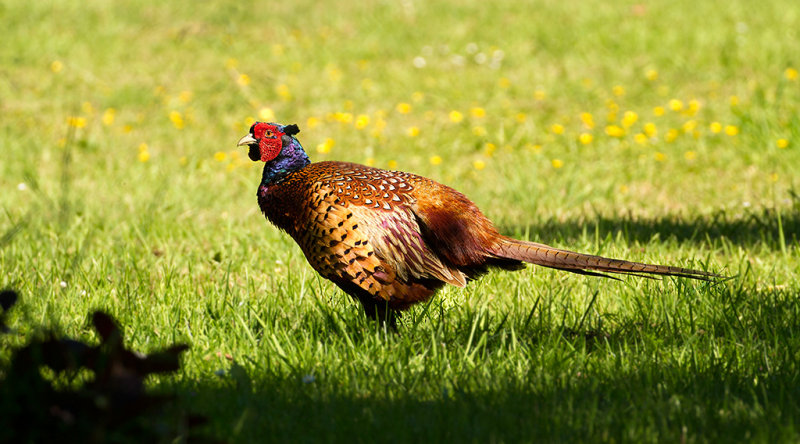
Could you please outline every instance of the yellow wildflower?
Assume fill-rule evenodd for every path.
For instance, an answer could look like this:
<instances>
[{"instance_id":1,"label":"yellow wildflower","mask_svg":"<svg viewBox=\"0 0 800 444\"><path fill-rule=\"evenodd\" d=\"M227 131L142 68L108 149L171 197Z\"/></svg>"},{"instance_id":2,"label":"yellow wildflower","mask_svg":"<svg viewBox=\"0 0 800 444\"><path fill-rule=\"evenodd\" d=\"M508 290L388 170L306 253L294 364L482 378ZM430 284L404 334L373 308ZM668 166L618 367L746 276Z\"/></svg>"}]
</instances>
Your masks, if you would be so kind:
<instances>
[{"instance_id":1,"label":"yellow wildflower","mask_svg":"<svg viewBox=\"0 0 800 444\"><path fill-rule=\"evenodd\" d=\"M355 123L355 127L358 129L362 129L366 127L369 124L370 120L369 116L364 114L361 114L356 118Z\"/></svg>"},{"instance_id":2,"label":"yellow wildflower","mask_svg":"<svg viewBox=\"0 0 800 444\"><path fill-rule=\"evenodd\" d=\"M655 160L659 162L662 162L666 160L666 156L665 154L660 152L656 152L654 155Z\"/></svg>"},{"instance_id":3,"label":"yellow wildflower","mask_svg":"<svg viewBox=\"0 0 800 444\"><path fill-rule=\"evenodd\" d=\"M132 125L128 124L127 124L123 126L122 131L125 133L129 133L133 131L133 129Z\"/></svg>"},{"instance_id":4,"label":"yellow wildflower","mask_svg":"<svg viewBox=\"0 0 800 444\"><path fill-rule=\"evenodd\" d=\"M645 77L650 81L654 81L658 79L658 71L654 69L648 69L645 73Z\"/></svg>"},{"instance_id":5,"label":"yellow wildflower","mask_svg":"<svg viewBox=\"0 0 800 444\"><path fill-rule=\"evenodd\" d=\"M113 124L114 123L116 110L113 108L107 108L103 113L101 120L102 122L105 126L109 126Z\"/></svg>"},{"instance_id":6,"label":"yellow wildflower","mask_svg":"<svg viewBox=\"0 0 800 444\"><path fill-rule=\"evenodd\" d=\"M605 129L606 134L612 137L616 137L619 138L624 136L626 131L622 128L616 125L608 125Z\"/></svg>"},{"instance_id":7,"label":"yellow wildflower","mask_svg":"<svg viewBox=\"0 0 800 444\"><path fill-rule=\"evenodd\" d=\"M259 117L261 121L272 122L275 120L275 114L274 112L271 108L267 107L262 107L259 111Z\"/></svg>"},{"instance_id":8,"label":"yellow wildflower","mask_svg":"<svg viewBox=\"0 0 800 444\"><path fill-rule=\"evenodd\" d=\"M730 106L736 106L739 104L739 100L738 96L734 95L733 95L729 97Z\"/></svg>"},{"instance_id":9,"label":"yellow wildflower","mask_svg":"<svg viewBox=\"0 0 800 444\"><path fill-rule=\"evenodd\" d=\"M615 96L620 97L625 95L625 91L624 87L620 85L617 85L612 88L612 94Z\"/></svg>"},{"instance_id":10,"label":"yellow wildflower","mask_svg":"<svg viewBox=\"0 0 800 444\"><path fill-rule=\"evenodd\" d=\"M310 116L312 117L308 117L306 124L306 126L310 129L315 127L320 124L320 120L316 117Z\"/></svg>"},{"instance_id":11,"label":"yellow wildflower","mask_svg":"<svg viewBox=\"0 0 800 444\"><path fill-rule=\"evenodd\" d=\"M497 148L497 146L493 143L486 143L485 148L485 154L490 157L493 155Z\"/></svg>"},{"instance_id":12,"label":"yellow wildflower","mask_svg":"<svg viewBox=\"0 0 800 444\"><path fill-rule=\"evenodd\" d=\"M175 128L179 129L179 130L184 128L185 123L183 118L180 112L175 110L174 110L169 113L169 118L170 120L173 124Z\"/></svg>"},{"instance_id":13,"label":"yellow wildflower","mask_svg":"<svg viewBox=\"0 0 800 444\"><path fill-rule=\"evenodd\" d=\"M739 128L733 125L726 125L725 128L725 133L730 136L735 136L739 134Z\"/></svg>"},{"instance_id":14,"label":"yellow wildflower","mask_svg":"<svg viewBox=\"0 0 800 444\"><path fill-rule=\"evenodd\" d=\"M562 168L564 164L564 163L562 160L558 159L552 159L551 162L552 167L556 169Z\"/></svg>"},{"instance_id":15,"label":"yellow wildflower","mask_svg":"<svg viewBox=\"0 0 800 444\"><path fill-rule=\"evenodd\" d=\"M139 162L140 162L144 163L149 161L150 157L150 155L148 151L146 150L139 152L138 157Z\"/></svg>"},{"instance_id":16,"label":"yellow wildflower","mask_svg":"<svg viewBox=\"0 0 800 444\"><path fill-rule=\"evenodd\" d=\"M421 102L424 98L424 93L417 91L413 93L412 94L412 101L416 102L417 103Z\"/></svg>"},{"instance_id":17,"label":"yellow wildflower","mask_svg":"<svg viewBox=\"0 0 800 444\"><path fill-rule=\"evenodd\" d=\"M787 80L794 81L798 79L799 75L799 74L797 69L791 67L787 67L784 72L784 75Z\"/></svg>"},{"instance_id":18,"label":"yellow wildflower","mask_svg":"<svg viewBox=\"0 0 800 444\"><path fill-rule=\"evenodd\" d=\"M542 89L536 89L534 93L534 99L538 101L543 101L546 97L546 92Z\"/></svg>"},{"instance_id":19,"label":"yellow wildflower","mask_svg":"<svg viewBox=\"0 0 800 444\"><path fill-rule=\"evenodd\" d=\"M285 84L281 84L276 87L276 91L279 96L282 100L287 101L291 100L292 96L288 86Z\"/></svg>"},{"instance_id":20,"label":"yellow wildflower","mask_svg":"<svg viewBox=\"0 0 800 444\"><path fill-rule=\"evenodd\" d=\"M508 88L511 86L511 82L508 78L504 77L501 77L498 81L498 86L501 88Z\"/></svg>"},{"instance_id":21,"label":"yellow wildflower","mask_svg":"<svg viewBox=\"0 0 800 444\"><path fill-rule=\"evenodd\" d=\"M50 65L50 68L53 73L58 73L62 71L64 66L62 62L58 60L54 60Z\"/></svg>"},{"instance_id":22,"label":"yellow wildflower","mask_svg":"<svg viewBox=\"0 0 800 444\"><path fill-rule=\"evenodd\" d=\"M593 140L593 135L590 133L585 133L585 132L580 134L578 138L579 142L583 144L583 145L587 145L591 143Z\"/></svg>"},{"instance_id":23,"label":"yellow wildflower","mask_svg":"<svg viewBox=\"0 0 800 444\"><path fill-rule=\"evenodd\" d=\"M583 124L586 129L593 129L595 125L594 120L592 114L587 112L583 112L582 114L581 112L580 118Z\"/></svg>"},{"instance_id":24,"label":"yellow wildflower","mask_svg":"<svg viewBox=\"0 0 800 444\"><path fill-rule=\"evenodd\" d=\"M722 125L718 122L714 121L716 122L712 122L709 126L709 129L712 133L717 134L721 132L722 130Z\"/></svg>"},{"instance_id":25,"label":"yellow wildflower","mask_svg":"<svg viewBox=\"0 0 800 444\"><path fill-rule=\"evenodd\" d=\"M67 120L68 125L78 129L83 128L87 125L87 119L84 117L76 117L72 116L74 117L69 117Z\"/></svg>"},{"instance_id":26,"label":"yellow wildflower","mask_svg":"<svg viewBox=\"0 0 800 444\"><path fill-rule=\"evenodd\" d=\"M410 113L412 108L410 104L404 102L402 103L398 103L396 107L396 111L401 114L406 114Z\"/></svg>"},{"instance_id":27,"label":"yellow wildflower","mask_svg":"<svg viewBox=\"0 0 800 444\"><path fill-rule=\"evenodd\" d=\"M556 123L551 126L551 132L555 134L560 135L564 133L565 129L563 125Z\"/></svg>"},{"instance_id":28,"label":"yellow wildflower","mask_svg":"<svg viewBox=\"0 0 800 444\"><path fill-rule=\"evenodd\" d=\"M434 155L429 158L430 163L433 165L438 165L442 163L442 157L438 155Z\"/></svg>"},{"instance_id":29,"label":"yellow wildflower","mask_svg":"<svg viewBox=\"0 0 800 444\"><path fill-rule=\"evenodd\" d=\"M375 159L372 157L368 157L364 162L365 165L368 166L374 166L375 164Z\"/></svg>"},{"instance_id":30,"label":"yellow wildflower","mask_svg":"<svg viewBox=\"0 0 800 444\"><path fill-rule=\"evenodd\" d=\"M488 133L487 132L486 128L482 126L476 126L472 128L472 131L475 136L480 137L484 136Z\"/></svg>"},{"instance_id":31,"label":"yellow wildflower","mask_svg":"<svg viewBox=\"0 0 800 444\"><path fill-rule=\"evenodd\" d=\"M684 154L684 158L688 161L692 161L696 159L697 155L698 154L694 151L689 150L691 151L686 151Z\"/></svg>"},{"instance_id":32,"label":"yellow wildflower","mask_svg":"<svg viewBox=\"0 0 800 444\"><path fill-rule=\"evenodd\" d=\"M237 80L237 83L241 86L245 86L250 85L251 81L250 77L246 74L242 73L243 74L240 74Z\"/></svg>"},{"instance_id":33,"label":"yellow wildflower","mask_svg":"<svg viewBox=\"0 0 800 444\"><path fill-rule=\"evenodd\" d=\"M656 137L658 132L657 133L657 128L655 124L651 122L648 122L644 124L643 129L644 133L649 137Z\"/></svg>"},{"instance_id":34,"label":"yellow wildflower","mask_svg":"<svg viewBox=\"0 0 800 444\"><path fill-rule=\"evenodd\" d=\"M676 129L672 128L670 128L667 132L664 137L665 141L669 143L672 142L678 138L679 133Z\"/></svg>"},{"instance_id":35,"label":"yellow wildflower","mask_svg":"<svg viewBox=\"0 0 800 444\"><path fill-rule=\"evenodd\" d=\"M420 131L420 129L416 126L411 126L406 130L406 134L410 137L416 137L419 135Z\"/></svg>"},{"instance_id":36,"label":"yellow wildflower","mask_svg":"<svg viewBox=\"0 0 800 444\"><path fill-rule=\"evenodd\" d=\"M637 122L638 118L638 114L632 111L626 111L623 115L623 117L621 121L623 127L628 128L632 126Z\"/></svg>"},{"instance_id":37,"label":"yellow wildflower","mask_svg":"<svg viewBox=\"0 0 800 444\"><path fill-rule=\"evenodd\" d=\"M687 111L686 109L686 114L690 116L694 116L699 110L701 106L700 102L695 99L693 99L689 101Z\"/></svg>"},{"instance_id":38,"label":"yellow wildflower","mask_svg":"<svg viewBox=\"0 0 800 444\"><path fill-rule=\"evenodd\" d=\"M181 166L185 166L188 164L188 160L187 156L183 156L179 158L179 163Z\"/></svg>"},{"instance_id":39,"label":"yellow wildflower","mask_svg":"<svg viewBox=\"0 0 800 444\"><path fill-rule=\"evenodd\" d=\"M648 141L648 136L642 133L638 133L634 135L634 140L637 144L642 145L646 145Z\"/></svg>"},{"instance_id":40,"label":"yellow wildflower","mask_svg":"<svg viewBox=\"0 0 800 444\"><path fill-rule=\"evenodd\" d=\"M696 129L697 125L697 121L695 120L688 120L682 125L682 129L684 133L690 133L694 131Z\"/></svg>"},{"instance_id":41,"label":"yellow wildflower","mask_svg":"<svg viewBox=\"0 0 800 444\"><path fill-rule=\"evenodd\" d=\"M477 170L483 170L486 166L486 165L485 161L481 160L476 160L474 161L473 162L473 167Z\"/></svg>"},{"instance_id":42,"label":"yellow wildflower","mask_svg":"<svg viewBox=\"0 0 800 444\"><path fill-rule=\"evenodd\" d=\"M387 163L388 168L393 169L397 168L398 164L399 163L395 160L389 160Z\"/></svg>"},{"instance_id":43,"label":"yellow wildflower","mask_svg":"<svg viewBox=\"0 0 800 444\"><path fill-rule=\"evenodd\" d=\"M665 114L665 110L664 107L661 106L657 106L653 108L653 115L659 117L664 115Z\"/></svg>"},{"instance_id":44,"label":"yellow wildflower","mask_svg":"<svg viewBox=\"0 0 800 444\"><path fill-rule=\"evenodd\" d=\"M213 156L215 161L220 162L224 161L226 158L226 153L221 151L217 151Z\"/></svg>"},{"instance_id":45,"label":"yellow wildflower","mask_svg":"<svg viewBox=\"0 0 800 444\"><path fill-rule=\"evenodd\" d=\"M238 65L238 60L234 58L228 58L226 61L225 66L226 64L226 68L231 69L236 68Z\"/></svg>"},{"instance_id":46,"label":"yellow wildflower","mask_svg":"<svg viewBox=\"0 0 800 444\"><path fill-rule=\"evenodd\" d=\"M777 140L776 144L778 148L783 149L787 148L789 144L789 141L786 139L782 138Z\"/></svg>"},{"instance_id":47,"label":"yellow wildflower","mask_svg":"<svg viewBox=\"0 0 800 444\"><path fill-rule=\"evenodd\" d=\"M185 90L179 93L179 100L184 103L187 103L191 101L193 95L191 91Z\"/></svg>"},{"instance_id":48,"label":"yellow wildflower","mask_svg":"<svg viewBox=\"0 0 800 444\"><path fill-rule=\"evenodd\" d=\"M325 141L317 146L317 152L321 154L329 153L335 144L335 141L331 138L326 138Z\"/></svg>"},{"instance_id":49,"label":"yellow wildflower","mask_svg":"<svg viewBox=\"0 0 800 444\"><path fill-rule=\"evenodd\" d=\"M461 122L463 119L463 114L460 112L456 110L452 110L449 114L449 118L452 122L457 123Z\"/></svg>"},{"instance_id":50,"label":"yellow wildflower","mask_svg":"<svg viewBox=\"0 0 800 444\"><path fill-rule=\"evenodd\" d=\"M527 115L525 113L521 112L520 112L515 115L515 119L520 123L524 123L527 119Z\"/></svg>"},{"instance_id":51,"label":"yellow wildflower","mask_svg":"<svg viewBox=\"0 0 800 444\"><path fill-rule=\"evenodd\" d=\"M669 108L673 111L679 111L684 108L682 107L684 106L682 101L678 99L671 99L668 104Z\"/></svg>"},{"instance_id":52,"label":"yellow wildflower","mask_svg":"<svg viewBox=\"0 0 800 444\"><path fill-rule=\"evenodd\" d=\"M474 107L470 109L471 116L477 118L481 118L485 117L486 113L484 109L480 107Z\"/></svg>"}]
</instances>

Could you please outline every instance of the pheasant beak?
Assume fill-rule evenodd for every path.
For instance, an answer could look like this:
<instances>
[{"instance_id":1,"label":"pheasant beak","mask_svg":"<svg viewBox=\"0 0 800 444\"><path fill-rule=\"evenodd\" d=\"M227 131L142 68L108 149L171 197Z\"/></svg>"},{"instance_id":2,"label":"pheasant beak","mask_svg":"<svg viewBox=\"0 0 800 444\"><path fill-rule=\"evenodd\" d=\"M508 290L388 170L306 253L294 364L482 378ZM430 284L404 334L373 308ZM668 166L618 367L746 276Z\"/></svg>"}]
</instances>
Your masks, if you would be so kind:
<instances>
[{"instance_id":1,"label":"pheasant beak","mask_svg":"<svg viewBox=\"0 0 800 444\"><path fill-rule=\"evenodd\" d=\"M258 144L258 141L254 138L252 134L247 134L238 141L237 146L249 145Z\"/></svg>"}]
</instances>

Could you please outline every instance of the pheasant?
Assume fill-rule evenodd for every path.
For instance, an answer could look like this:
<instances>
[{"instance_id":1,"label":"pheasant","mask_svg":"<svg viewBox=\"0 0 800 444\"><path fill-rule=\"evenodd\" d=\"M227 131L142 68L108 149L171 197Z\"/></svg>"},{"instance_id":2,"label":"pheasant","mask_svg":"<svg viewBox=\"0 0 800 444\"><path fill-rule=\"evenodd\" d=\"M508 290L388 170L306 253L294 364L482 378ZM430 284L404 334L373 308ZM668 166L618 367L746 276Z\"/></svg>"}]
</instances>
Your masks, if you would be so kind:
<instances>
[{"instance_id":1,"label":"pheasant","mask_svg":"<svg viewBox=\"0 0 800 444\"><path fill-rule=\"evenodd\" d=\"M461 287L491 269L519 270L528 263L586 275L609 277L602 272L642 276L663 275L709 280L718 274L678 267L640 263L572 252L542 244L514 239L500 234L493 224L466 196L447 186L411 173L384 170L357 164L333 161L311 162L297 138L298 125L256 122L237 145L249 147L250 160L266 162L257 194L259 207L270 222L290 235L300 247L310 265L320 274L361 303L367 317L381 321L395 329L397 314L417 303L426 301L446 283Z\"/></svg>"}]
</instances>

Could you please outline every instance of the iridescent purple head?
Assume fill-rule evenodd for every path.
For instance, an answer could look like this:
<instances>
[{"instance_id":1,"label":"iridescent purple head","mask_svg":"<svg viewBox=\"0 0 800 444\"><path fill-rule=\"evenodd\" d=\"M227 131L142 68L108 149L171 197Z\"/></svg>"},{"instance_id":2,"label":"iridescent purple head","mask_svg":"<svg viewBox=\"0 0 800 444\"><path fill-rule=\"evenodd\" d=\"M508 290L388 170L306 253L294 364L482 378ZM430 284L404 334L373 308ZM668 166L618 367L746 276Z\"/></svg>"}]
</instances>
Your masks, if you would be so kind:
<instances>
[{"instance_id":1,"label":"iridescent purple head","mask_svg":"<svg viewBox=\"0 0 800 444\"><path fill-rule=\"evenodd\" d=\"M238 146L247 146L249 150L248 155L251 160L265 162L264 181L277 182L291 172L302 168L311 162L295 135L299 133L299 128L296 124L285 125L263 122L257 122L251 126L249 133L239 140Z\"/></svg>"}]
</instances>

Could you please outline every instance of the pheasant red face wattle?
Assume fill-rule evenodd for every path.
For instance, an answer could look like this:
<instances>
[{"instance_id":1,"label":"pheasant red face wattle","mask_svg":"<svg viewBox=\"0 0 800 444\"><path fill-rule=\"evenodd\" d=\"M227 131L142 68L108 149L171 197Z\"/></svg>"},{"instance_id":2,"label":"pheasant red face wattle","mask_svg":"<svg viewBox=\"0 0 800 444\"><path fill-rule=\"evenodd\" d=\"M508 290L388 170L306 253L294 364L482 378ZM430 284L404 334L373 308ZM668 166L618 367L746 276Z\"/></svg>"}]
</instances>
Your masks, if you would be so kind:
<instances>
[{"instance_id":1,"label":"pheasant red face wattle","mask_svg":"<svg viewBox=\"0 0 800 444\"><path fill-rule=\"evenodd\" d=\"M260 161L267 162L277 157L280 153L282 149L282 137L285 133L281 132L276 126L263 123L255 125L253 129L253 136L258 142L260 154Z\"/></svg>"}]
</instances>

